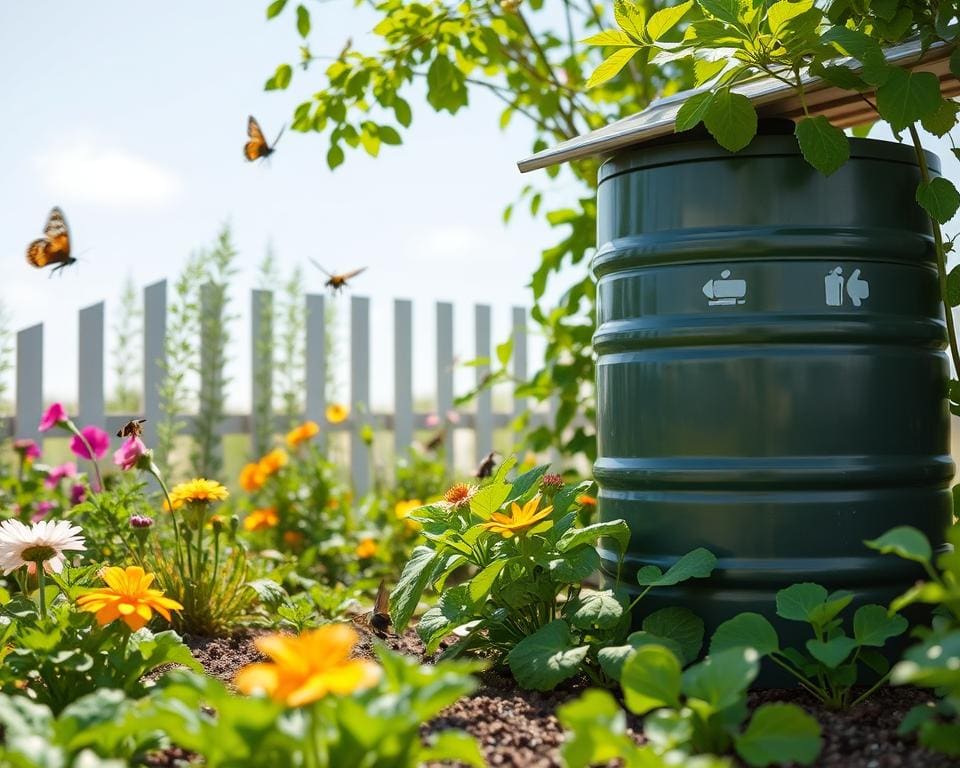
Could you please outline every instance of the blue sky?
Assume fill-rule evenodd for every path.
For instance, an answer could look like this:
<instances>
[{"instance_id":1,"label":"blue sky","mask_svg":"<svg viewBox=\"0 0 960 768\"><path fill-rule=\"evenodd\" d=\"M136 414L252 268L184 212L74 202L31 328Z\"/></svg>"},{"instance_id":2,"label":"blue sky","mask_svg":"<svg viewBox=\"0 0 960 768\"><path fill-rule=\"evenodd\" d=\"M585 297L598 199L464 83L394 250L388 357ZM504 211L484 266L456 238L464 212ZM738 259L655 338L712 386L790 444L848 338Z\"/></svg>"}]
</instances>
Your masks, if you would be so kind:
<instances>
[{"instance_id":1,"label":"blue sky","mask_svg":"<svg viewBox=\"0 0 960 768\"><path fill-rule=\"evenodd\" d=\"M403 148L385 148L378 160L357 154L333 174L325 167L326 138L286 132L269 164L247 164L241 157L247 114L255 114L272 139L300 99L318 88L321 73L297 71L289 92L264 92L261 86L279 62L295 60L300 42L288 10L280 19L266 22L263 0L156 3L35 1L0 4L0 78L4 117L0 130L6 158L0 180L0 295L18 328L46 320L46 396L72 399L76 390L76 311L104 298L109 311L128 275L140 286L175 275L191 250L209 244L223 221L231 221L243 270L237 282L238 307L245 308L257 265L270 242L284 272L299 262L307 267L307 289L321 292L323 278L306 263L309 256L335 270L367 265L354 290L373 301L374 365L392 370L389 339L392 298L415 299L415 354L423 360L414 385L419 392L432 391L433 301L441 299L457 302L457 353L466 360L472 356L472 302L493 303L495 337L505 337L510 306L529 302L526 284L542 247L554 239L546 225L519 214L508 228L501 223L501 211L525 182L514 163L529 150L530 134L520 121L503 133L497 127L499 104L480 93L467 114L452 118L418 108ZM314 53L337 53L347 38L371 50L373 17L346 0L312 4ZM22 256L27 242L40 235L48 210L55 204L64 207L80 263L59 279L28 267ZM236 327L233 404L242 407L247 398L246 317ZM562 205L578 188L563 181L553 184L548 203ZM960 167L943 145L928 137L929 147L942 152L948 176L960 179ZM389 399L388 377L379 377L373 399ZM473 374L467 369L457 379L464 387Z\"/></svg>"}]
</instances>

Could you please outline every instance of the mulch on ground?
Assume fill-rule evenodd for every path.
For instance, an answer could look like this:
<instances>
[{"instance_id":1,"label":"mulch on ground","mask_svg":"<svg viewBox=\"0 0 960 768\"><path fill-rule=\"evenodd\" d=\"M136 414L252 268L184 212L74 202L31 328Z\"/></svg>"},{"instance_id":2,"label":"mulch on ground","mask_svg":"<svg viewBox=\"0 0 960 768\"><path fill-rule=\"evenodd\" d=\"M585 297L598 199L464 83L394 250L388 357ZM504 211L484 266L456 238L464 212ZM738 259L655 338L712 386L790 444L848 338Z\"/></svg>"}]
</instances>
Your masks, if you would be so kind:
<instances>
[{"instance_id":1,"label":"mulch on ground","mask_svg":"<svg viewBox=\"0 0 960 768\"><path fill-rule=\"evenodd\" d=\"M554 713L558 706L582 694L587 681L577 680L548 693L519 690L510 677L493 670L481 674L479 688L422 727L424 736L452 727L466 731L478 739L489 765L506 768L558 768L563 731ZM909 708L934 700L927 690L904 687L879 689L869 700L846 712L829 712L818 705L808 694L798 689L774 689L751 692L750 707L773 701L787 701L798 704L817 718L823 730L824 746L816 765L834 768L947 768L960 765L960 761L922 749L911 736L901 737L895 731ZM208 673L229 682L241 666L263 659L254 647L250 634L227 638L186 638L189 647ZM390 636L384 642L392 649L421 658L424 649L414 632L408 630L402 637ZM357 654L371 657L374 636L358 625L362 638ZM641 743L640 718L628 718L634 738ZM154 765L183 765L174 759Z\"/></svg>"}]
</instances>

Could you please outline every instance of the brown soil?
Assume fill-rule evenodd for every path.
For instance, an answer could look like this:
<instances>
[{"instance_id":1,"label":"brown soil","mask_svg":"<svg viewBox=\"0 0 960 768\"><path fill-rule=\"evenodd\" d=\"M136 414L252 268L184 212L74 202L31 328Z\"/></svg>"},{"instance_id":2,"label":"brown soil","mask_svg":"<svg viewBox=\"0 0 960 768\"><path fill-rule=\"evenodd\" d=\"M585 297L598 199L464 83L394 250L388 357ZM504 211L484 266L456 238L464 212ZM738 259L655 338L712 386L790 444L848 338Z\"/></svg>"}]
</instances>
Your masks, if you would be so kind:
<instances>
[{"instance_id":1,"label":"brown soil","mask_svg":"<svg viewBox=\"0 0 960 768\"><path fill-rule=\"evenodd\" d=\"M586 686L582 680L546 693L519 690L509 677L492 670L482 674L479 690L448 708L438 717L423 726L424 736L449 728L463 729L477 738L490 766L509 768L558 768L563 731L554 714L558 706L578 696ZM960 761L920 749L914 738L897 736L896 728L910 707L933 700L927 690L887 687L876 692L871 699L852 710L838 713L826 711L804 692L797 690L767 690L750 693L750 707L773 701L790 701L803 707L818 719L823 730L824 746L816 765L834 768L946 768L960 765ZM231 638L186 638L189 646L208 673L228 682L244 664L262 659L252 644L251 634ZM391 649L420 657L423 649L415 633L409 631L401 637L391 636L384 641ZM185 754L168 751L151 764L161 766L184 765ZM363 638L358 648L358 655L371 656L373 636L362 627L358 627ZM627 718L636 741L642 741L639 718Z\"/></svg>"}]
</instances>

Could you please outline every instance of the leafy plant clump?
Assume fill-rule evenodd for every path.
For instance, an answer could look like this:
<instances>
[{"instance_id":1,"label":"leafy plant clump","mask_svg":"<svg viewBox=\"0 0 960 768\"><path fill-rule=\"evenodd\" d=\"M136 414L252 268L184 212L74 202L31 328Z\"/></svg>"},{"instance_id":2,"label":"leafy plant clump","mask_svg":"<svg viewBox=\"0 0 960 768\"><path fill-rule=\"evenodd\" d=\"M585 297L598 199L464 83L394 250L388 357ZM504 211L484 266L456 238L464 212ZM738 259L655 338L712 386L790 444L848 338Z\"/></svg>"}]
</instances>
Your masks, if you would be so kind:
<instances>
[{"instance_id":1,"label":"leafy plant clump","mask_svg":"<svg viewBox=\"0 0 960 768\"><path fill-rule=\"evenodd\" d=\"M629 540L629 529L623 520L581 525L578 501L590 483L569 486L558 476L549 476L544 465L508 481L507 476L517 460L503 462L494 477L481 486L454 485L441 502L419 508L410 517L420 523L427 543L415 548L392 594L392 616L397 632L406 628L423 593L429 586L439 594L438 603L423 615L416 628L429 654L436 651L443 640L456 631L461 637L441 654L449 658L470 650L505 661L521 687L548 690L583 670L602 683L617 673L618 657L633 647L627 641L633 606L651 587L709 575L716 560L705 549L690 554L663 575L658 569L641 571L640 578L646 589L631 603L625 592L616 588L589 590L583 583L600 568L600 558L594 546L599 539L622 555ZM690 629L696 636L698 619L679 608L669 616L648 617L645 632L632 636L631 642L643 642L641 636L665 635L663 641L691 647ZM697 654L702 636L701 622L691 653ZM452 576L458 579L456 586L446 586Z\"/></svg>"}]
</instances>

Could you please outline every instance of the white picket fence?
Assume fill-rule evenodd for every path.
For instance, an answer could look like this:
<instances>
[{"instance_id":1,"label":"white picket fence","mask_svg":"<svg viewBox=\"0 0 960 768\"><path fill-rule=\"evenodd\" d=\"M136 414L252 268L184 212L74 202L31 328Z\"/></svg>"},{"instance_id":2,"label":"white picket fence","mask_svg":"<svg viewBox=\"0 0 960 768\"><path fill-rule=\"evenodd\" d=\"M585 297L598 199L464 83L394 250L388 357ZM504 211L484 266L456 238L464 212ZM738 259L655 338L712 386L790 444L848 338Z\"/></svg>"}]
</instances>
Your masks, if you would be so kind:
<instances>
[{"instance_id":1,"label":"white picket fence","mask_svg":"<svg viewBox=\"0 0 960 768\"><path fill-rule=\"evenodd\" d=\"M415 430L428 428L429 414L446 414L454 409L454 305L448 302L436 302L436 408L427 413L414 409L414 332L412 300L396 299L393 303L393 412L370 412L371 357L370 298L355 296L349 298L349 343L350 418L336 425L326 421L327 341L325 304L329 297L308 293L306 300L305 418L318 422L324 430L350 432L350 474L357 494L366 493L370 480L370 453L360 434L366 426L392 432L397 455L403 455L412 443ZM163 421L160 393L163 382L167 305L167 281L160 281L143 289L143 413L106 414L104 301L79 310L77 420L80 424L103 424L111 434L132 418L145 417L152 426ZM15 416L0 419L0 436L34 437L45 405L43 359L44 325L38 324L19 331L16 337ZM473 411L460 413L456 426L447 425L446 430L472 429L477 462L493 449L494 430L509 426L529 405L526 399L514 396L510 412L494 412L491 390L480 392ZM272 366L272 360L255 348L260 329L272 307L273 295L270 291L252 290L250 334L252 403L260 402L264 382L273 378L263 370ZM515 306L510 310L513 343L512 374L516 382L528 379L527 309ZM492 306L479 303L473 307L475 358L492 358ZM256 414L228 414L219 425L219 435L254 433ZM449 433L445 442L447 463L456 466L456 442ZM177 414L187 436L195 430L196 415ZM475 366L476 383L483 381L490 371L488 364ZM280 432L288 425L276 414L273 427Z\"/></svg>"}]
</instances>

